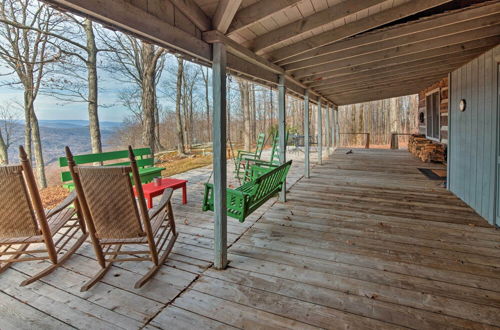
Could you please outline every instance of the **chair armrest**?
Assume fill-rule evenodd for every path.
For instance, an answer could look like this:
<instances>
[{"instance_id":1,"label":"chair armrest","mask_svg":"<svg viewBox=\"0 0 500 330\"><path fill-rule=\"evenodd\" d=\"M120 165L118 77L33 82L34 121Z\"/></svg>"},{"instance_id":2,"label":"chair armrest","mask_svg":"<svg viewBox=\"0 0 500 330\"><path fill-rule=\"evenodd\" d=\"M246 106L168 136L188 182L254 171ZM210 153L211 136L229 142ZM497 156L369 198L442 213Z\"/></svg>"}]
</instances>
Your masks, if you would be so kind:
<instances>
[{"instance_id":1,"label":"chair armrest","mask_svg":"<svg viewBox=\"0 0 500 330\"><path fill-rule=\"evenodd\" d=\"M237 156L238 158L244 155L251 155L255 154L254 152L242 150L238 150L237 152Z\"/></svg>"},{"instance_id":2,"label":"chair armrest","mask_svg":"<svg viewBox=\"0 0 500 330\"><path fill-rule=\"evenodd\" d=\"M161 210L165 208L170 201L171 197L173 193L173 189L172 188L169 188L165 189L162 195L162 197L159 204L148 211L150 220L151 219L155 217Z\"/></svg>"},{"instance_id":3,"label":"chair armrest","mask_svg":"<svg viewBox=\"0 0 500 330\"><path fill-rule=\"evenodd\" d=\"M60 212L65 209L74 202L77 196L76 195L76 190L74 190L60 203L54 208L50 210L49 211L46 216L48 218L49 218Z\"/></svg>"}]
</instances>

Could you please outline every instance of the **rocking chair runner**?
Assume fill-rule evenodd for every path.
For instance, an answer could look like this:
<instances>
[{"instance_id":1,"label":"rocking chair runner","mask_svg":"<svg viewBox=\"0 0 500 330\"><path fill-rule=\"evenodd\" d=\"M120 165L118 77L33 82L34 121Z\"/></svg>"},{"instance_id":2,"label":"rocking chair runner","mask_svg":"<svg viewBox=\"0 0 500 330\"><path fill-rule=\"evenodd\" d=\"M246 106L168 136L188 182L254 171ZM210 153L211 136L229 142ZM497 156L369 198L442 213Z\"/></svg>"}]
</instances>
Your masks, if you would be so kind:
<instances>
[{"instance_id":1,"label":"rocking chair runner","mask_svg":"<svg viewBox=\"0 0 500 330\"><path fill-rule=\"evenodd\" d=\"M21 165L0 166L0 272L4 271L16 262L43 260L49 260L52 264L39 273L22 282L21 286L29 284L49 274L57 268L64 262L78 249L88 236L83 220L79 213L78 204L75 199L76 194L72 193L54 209L47 211L43 209L41 199L35 181L31 166L23 147L19 147ZM67 244L76 238L79 232L80 236L72 246ZM68 207L75 202L75 208ZM68 245L69 249L63 250ZM58 255L64 252L63 256Z\"/></svg>"},{"instance_id":2,"label":"rocking chair runner","mask_svg":"<svg viewBox=\"0 0 500 330\"><path fill-rule=\"evenodd\" d=\"M66 153L69 167L75 186L81 207L101 270L86 284L80 290L86 291L99 281L106 274L113 262L134 261L153 261L153 267L135 284L135 288L141 287L158 271L169 255L178 236L175 226L174 218L170 200L173 190L166 189L159 204L148 211L144 197L139 174L132 148L129 147L130 166L76 166L73 159L70 149L66 146ZM131 172L138 195L138 208L134 195L130 178ZM123 246L136 247L125 250L121 251Z\"/></svg>"}]
</instances>

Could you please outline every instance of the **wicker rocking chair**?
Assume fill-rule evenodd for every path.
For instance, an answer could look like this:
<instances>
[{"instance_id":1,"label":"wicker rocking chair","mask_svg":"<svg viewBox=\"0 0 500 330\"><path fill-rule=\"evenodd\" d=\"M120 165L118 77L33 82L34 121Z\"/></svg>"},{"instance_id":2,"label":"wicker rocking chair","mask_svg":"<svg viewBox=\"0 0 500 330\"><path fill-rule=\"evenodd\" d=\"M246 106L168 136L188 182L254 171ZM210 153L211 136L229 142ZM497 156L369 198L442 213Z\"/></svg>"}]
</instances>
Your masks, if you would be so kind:
<instances>
[{"instance_id":1,"label":"wicker rocking chair","mask_svg":"<svg viewBox=\"0 0 500 330\"><path fill-rule=\"evenodd\" d=\"M79 215L78 204L75 199L76 194L72 193L54 209L47 211L43 209L41 199L35 181L31 166L23 147L19 147L20 153L21 165L0 166L0 273L9 268L13 263L27 261L49 260L52 264L39 273L22 282L21 286L29 284L49 274L64 263L81 245L88 236L82 219ZM75 202L75 208L68 207ZM65 250L66 245L71 247Z\"/></svg>"},{"instance_id":2,"label":"wicker rocking chair","mask_svg":"<svg viewBox=\"0 0 500 330\"><path fill-rule=\"evenodd\" d=\"M70 149L66 146L66 153L70 170L81 207L101 270L80 289L85 292L98 282L106 274L113 262L136 261L153 261L153 267L135 284L135 288L140 288L157 272L167 258L178 236L175 226L174 217L170 200L173 190L166 189L159 204L148 211L144 197L135 157L131 147L129 147L130 166L76 166ZM130 172L139 196L137 204L133 193Z\"/></svg>"}]
</instances>

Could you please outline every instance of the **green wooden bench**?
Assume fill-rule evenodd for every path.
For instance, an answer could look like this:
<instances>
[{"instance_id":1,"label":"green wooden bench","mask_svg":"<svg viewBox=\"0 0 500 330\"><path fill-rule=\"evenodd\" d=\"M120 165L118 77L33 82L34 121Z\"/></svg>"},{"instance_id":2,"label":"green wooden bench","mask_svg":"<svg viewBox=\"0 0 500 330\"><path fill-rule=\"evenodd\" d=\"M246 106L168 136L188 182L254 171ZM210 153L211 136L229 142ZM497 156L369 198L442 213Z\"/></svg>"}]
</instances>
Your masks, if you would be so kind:
<instances>
[{"instance_id":1,"label":"green wooden bench","mask_svg":"<svg viewBox=\"0 0 500 330\"><path fill-rule=\"evenodd\" d=\"M287 175L292 163L291 159L290 161L267 171L266 173L261 172L254 180L250 181L235 189L227 188L227 215L242 222L253 212L268 200L276 194L281 191ZM213 184L206 183L202 211L214 211L214 191Z\"/></svg>"},{"instance_id":2,"label":"green wooden bench","mask_svg":"<svg viewBox=\"0 0 500 330\"><path fill-rule=\"evenodd\" d=\"M74 160L77 165L86 164L102 163L105 166L126 166L130 165L130 161L124 161L129 158L128 150L120 150L122 151L117 151L89 154L75 155ZM161 176L161 173L165 168L154 167L154 156L152 153L150 148L141 148L133 150L139 169L140 178L142 183L147 183L152 181L156 177ZM69 171L65 171L61 173L61 179L65 188L72 190L74 188L71 175ZM68 163L66 157L59 157L59 167L67 167Z\"/></svg>"}]
</instances>

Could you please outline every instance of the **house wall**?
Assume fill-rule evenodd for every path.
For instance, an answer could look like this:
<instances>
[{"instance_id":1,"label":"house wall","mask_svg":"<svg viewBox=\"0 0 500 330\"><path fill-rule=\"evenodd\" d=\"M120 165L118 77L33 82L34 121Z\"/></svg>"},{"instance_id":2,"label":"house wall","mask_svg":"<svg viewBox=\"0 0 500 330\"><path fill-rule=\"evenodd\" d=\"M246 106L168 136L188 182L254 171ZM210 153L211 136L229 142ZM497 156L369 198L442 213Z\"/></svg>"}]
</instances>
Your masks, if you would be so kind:
<instances>
[{"instance_id":1,"label":"house wall","mask_svg":"<svg viewBox=\"0 0 500 330\"><path fill-rule=\"evenodd\" d=\"M419 133L426 135L426 94L435 90L439 90L440 100L441 103L440 108L440 140L436 141L444 144L448 144L448 78L444 78L438 82L419 92L419 114L422 113L424 114L424 122L419 124Z\"/></svg>"},{"instance_id":2,"label":"house wall","mask_svg":"<svg viewBox=\"0 0 500 330\"><path fill-rule=\"evenodd\" d=\"M499 196L498 192L499 122L500 118L498 107L498 62L494 59L500 57L500 45L451 73L450 90L450 111L449 115L450 125L449 133L450 135L448 153L449 167L448 171L449 189L473 208L490 223L500 225L497 214ZM459 103L463 98L467 104L465 112L459 111Z\"/></svg>"}]
</instances>

